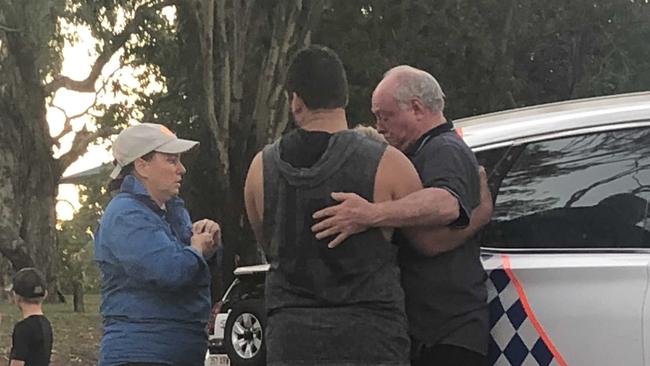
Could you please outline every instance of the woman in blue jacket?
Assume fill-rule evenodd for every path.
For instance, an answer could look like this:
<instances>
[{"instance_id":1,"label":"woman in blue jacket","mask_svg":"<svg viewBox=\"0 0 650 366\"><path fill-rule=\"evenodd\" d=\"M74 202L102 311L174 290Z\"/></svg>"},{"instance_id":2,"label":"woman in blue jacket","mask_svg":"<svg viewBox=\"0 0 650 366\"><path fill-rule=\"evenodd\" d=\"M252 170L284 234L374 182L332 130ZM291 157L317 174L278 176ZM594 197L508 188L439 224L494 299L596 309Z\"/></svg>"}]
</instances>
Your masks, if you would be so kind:
<instances>
[{"instance_id":1,"label":"woman in blue jacket","mask_svg":"<svg viewBox=\"0 0 650 366\"><path fill-rule=\"evenodd\" d=\"M127 128L119 134L113 146L116 167L111 174L111 178L121 180L120 190L106 208L95 236L95 258L101 271L102 287L102 300L100 309L104 322L104 333L101 341L99 366L126 365L202 365L207 347L205 327L210 311L210 276L206 260L216 249L220 242L220 226L215 222L207 219L192 223L183 202L178 196L182 178L186 171L180 160L180 154L194 147L199 142L179 139L167 128L158 124L144 123Z\"/></svg>"}]
</instances>

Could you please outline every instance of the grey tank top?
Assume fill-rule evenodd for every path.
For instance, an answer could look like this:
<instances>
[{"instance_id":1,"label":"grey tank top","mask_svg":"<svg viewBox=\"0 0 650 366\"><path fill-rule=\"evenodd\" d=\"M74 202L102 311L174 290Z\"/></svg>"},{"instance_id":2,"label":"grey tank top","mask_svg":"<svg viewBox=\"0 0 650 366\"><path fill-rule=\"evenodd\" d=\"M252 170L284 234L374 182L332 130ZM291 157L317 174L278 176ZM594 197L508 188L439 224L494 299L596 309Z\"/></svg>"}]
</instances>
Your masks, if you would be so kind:
<instances>
[{"instance_id":1,"label":"grey tank top","mask_svg":"<svg viewBox=\"0 0 650 366\"><path fill-rule=\"evenodd\" d=\"M267 341L269 364L282 365L303 362L325 361L329 364L352 362L356 364L401 364L408 360L408 342L403 291L400 285L396 247L384 238L379 229L372 229L352 236L336 248L330 249L327 244L331 238L317 240L310 228L315 222L312 218L313 213L334 203L330 196L333 191L354 192L373 202L374 183L378 165L387 145L362 136L354 131L342 131L332 135L326 150L313 166L306 168L297 168L282 160L279 141L265 148L263 154L264 178L264 234L270 244L265 249L271 269L267 275L265 296L268 313Z\"/></svg>"}]
</instances>

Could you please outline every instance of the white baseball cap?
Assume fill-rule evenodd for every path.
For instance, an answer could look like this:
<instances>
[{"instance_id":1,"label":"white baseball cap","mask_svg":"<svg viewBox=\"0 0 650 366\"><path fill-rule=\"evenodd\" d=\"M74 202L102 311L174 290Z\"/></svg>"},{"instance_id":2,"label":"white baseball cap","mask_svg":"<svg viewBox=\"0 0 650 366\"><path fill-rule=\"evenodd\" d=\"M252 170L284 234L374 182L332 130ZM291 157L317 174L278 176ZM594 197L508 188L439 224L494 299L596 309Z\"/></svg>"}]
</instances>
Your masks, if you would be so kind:
<instances>
[{"instance_id":1,"label":"white baseball cap","mask_svg":"<svg viewBox=\"0 0 650 366\"><path fill-rule=\"evenodd\" d=\"M186 152L198 144L198 141L187 140L177 138L173 132L163 125L150 123L142 123L127 128L120 133L113 144L112 151L116 166L109 176L114 179L117 178L123 168L137 159L153 151L164 153L175 154Z\"/></svg>"}]
</instances>

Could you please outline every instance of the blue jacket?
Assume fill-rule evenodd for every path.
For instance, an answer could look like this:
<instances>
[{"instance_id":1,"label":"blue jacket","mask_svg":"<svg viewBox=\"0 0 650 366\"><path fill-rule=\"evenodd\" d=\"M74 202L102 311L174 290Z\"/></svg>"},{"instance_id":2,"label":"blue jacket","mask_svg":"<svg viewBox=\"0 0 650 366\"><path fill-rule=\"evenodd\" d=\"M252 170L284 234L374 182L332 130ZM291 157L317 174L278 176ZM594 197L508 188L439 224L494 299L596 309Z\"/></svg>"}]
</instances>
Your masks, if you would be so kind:
<instances>
[{"instance_id":1,"label":"blue jacket","mask_svg":"<svg viewBox=\"0 0 650 366\"><path fill-rule=\"evenodd\" d=\"M99 365L114 365L129 362L169 363L175 365L201 365L208 345L205 329L210 310L210 278L208 266L200 253L189 245L192 233L190 217L181 198L172 198L165 204L166 210L160 209L150 197L142 184L132 175L125 178L120 191L111 201L105 211L95 236L95 258L101 270L102 282L102 299L100 311L104 319L104 333L101 344Z\"/></svg>"}]
</instances>

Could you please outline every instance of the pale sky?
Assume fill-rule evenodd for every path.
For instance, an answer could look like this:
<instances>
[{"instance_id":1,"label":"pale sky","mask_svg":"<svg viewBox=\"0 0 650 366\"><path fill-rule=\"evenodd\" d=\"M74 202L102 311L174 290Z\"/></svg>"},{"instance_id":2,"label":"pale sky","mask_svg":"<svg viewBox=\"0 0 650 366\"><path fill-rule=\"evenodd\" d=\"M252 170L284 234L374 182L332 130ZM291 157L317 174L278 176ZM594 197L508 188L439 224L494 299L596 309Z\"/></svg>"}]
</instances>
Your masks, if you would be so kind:
<instances>
[{"instance_id":1,"label":"pale sky","mask_svg":"<svg viewBox=\"0 0 650 366\"><path fill-rule=\"evenodd\" d=\"M79 41L73 45L66 41L63 52L62 74L74 79L81 80L87 77L97 56L95 49L96 40L92 36L90 30L84 27L72 27L63 23L62 30L77 33ZM80 93L61 88L53 97L53 104L63 109L68 116L73 116L84 111L92 104L95 97L94 93ZM112 160L109 150L109 142L102 145L89 145L87 153L74 163L64 172L64 176L74 174L95 167ZM112 79L118 80L124 89L138 89L142 86L134 76L142 72L142 68L134 68L128 65L116 71L119 66L119 57L121 53L117 53L102 70L102 80L113 74ZM58 220L68 220L72 218L75 211L79 207L78 192L76 186L69 184L60 184L57 198L58 202L56 208ZM65 119L64 113L59 109L48 107L47 116L51 135L56 136L61 132ZM109 92L98 97L98 103L110 105L116 102L125 100L131 104L135 101L135 97L128 97L123 94L113 94ZM93 119L89 114L71 121L76 132L86 125L94 129ZM70 149L74 134L67 134L61 141L61 149L55 149L55 158ZM161 91L164 87L161 81L154 81L146 91L150 93ZM172 22L176 11L173 7L167 7L162 11L168 21ZM97 81L96 88L100 87L103 82ZM138 121L129 121L130 124Z\"/></svg>"}]
</instances>

